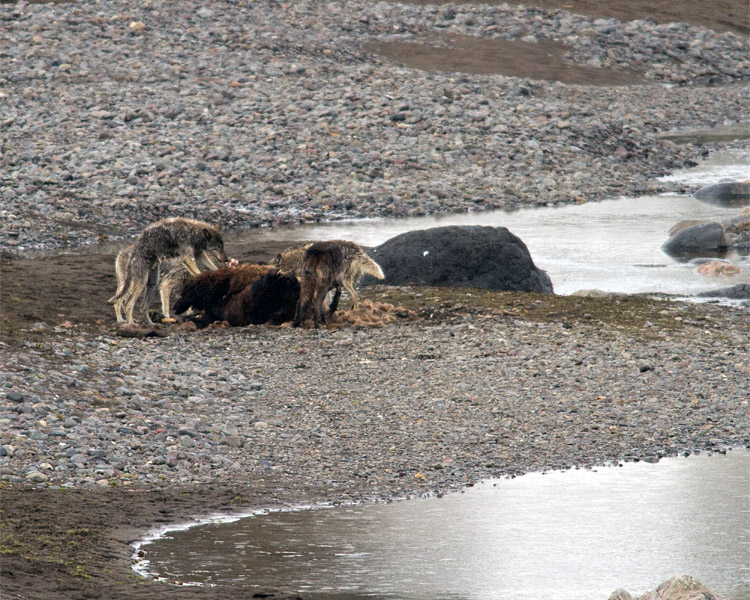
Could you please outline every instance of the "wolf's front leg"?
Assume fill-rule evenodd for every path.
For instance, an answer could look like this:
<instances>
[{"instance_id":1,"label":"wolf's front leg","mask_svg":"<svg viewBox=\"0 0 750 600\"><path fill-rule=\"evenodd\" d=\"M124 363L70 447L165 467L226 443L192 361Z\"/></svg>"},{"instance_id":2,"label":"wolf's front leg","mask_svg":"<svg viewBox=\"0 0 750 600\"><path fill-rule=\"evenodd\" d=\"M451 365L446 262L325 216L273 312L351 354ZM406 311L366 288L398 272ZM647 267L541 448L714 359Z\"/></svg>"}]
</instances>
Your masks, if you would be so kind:
<instances>
[{"instance_id":1,"label":"wolf's front leg","mask_svg":"<svg viewBox=\"0 0 750 600\"><path fill-rule=\"evenodd\" d=\"M200 274L201 272L193 256L183 256L183 262L186 268L190 273L191 275L195 276Z\"/></svg>"}]
</instances>

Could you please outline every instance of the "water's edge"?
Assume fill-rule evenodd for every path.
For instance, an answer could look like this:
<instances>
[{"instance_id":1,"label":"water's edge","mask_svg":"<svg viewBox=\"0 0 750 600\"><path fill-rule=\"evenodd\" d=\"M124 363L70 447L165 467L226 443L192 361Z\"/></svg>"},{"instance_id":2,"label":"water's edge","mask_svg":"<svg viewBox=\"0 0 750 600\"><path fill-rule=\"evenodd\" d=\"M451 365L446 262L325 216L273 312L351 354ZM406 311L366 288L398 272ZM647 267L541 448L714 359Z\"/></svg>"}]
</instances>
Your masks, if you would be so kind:
<instances>
[{"instance_id":1,"label":"water's edge","mask_svg":"<svg viewBox=\"0 0 750 600\"><path fill-rule=\"evenodd\" d=\"M158 576L158 569L154 568L144 556L148 553L143 551L148 545L158 541L173 533L181 532L197 527L208 525L235 523L243 519L273 514L334 509L344 510L348 507L359 507L371 502L357 503L352 502L344 503L329 502L312 505L302 504L292 506L257 508L231 515L219 513L198 517L189 521L160 527L150 531L133 545L133 569L138 575L164 582L175 582L166 577ZM598 477L594 474L600 469L607 469L610 473L614 467L623 466L621 461L583 470L587 476ZM672 456L659 461L660 465L674 470L676 462L684 459L680 456ZM749 455L745 449L737 448L733 450L729 448L730 452L734 453L734 457L743 460ZM315 594L315 590L307 589L314 597L327 598L339 597L335 595ZM506 481L504 479L480 482L476 487L492 486L494 481ZM180 580L179 585L206 585L205 583ZM705 455L701 458L708 459L712 456L727 454L726 450ZM445 498L461 499L460 490L452 494L446 495ZM549 474L563 474L567 471L548 471ZM637 463L628 463L624 466L632 465L630 469L637 468ZM652 587L656 587L662 581L654 581ZM527 475L541 475L541 473L528 473ZM381 594L377 597L392 597L387 594L384 596ZM426 499L431 495L425 495L420 497ZM371 597L366 594L360 597ZM381 510L389 510L389 506ZM718 593L722 590L712 590ZM664 461L669 462L664 466Z\"/></svg>"}]
</instances>

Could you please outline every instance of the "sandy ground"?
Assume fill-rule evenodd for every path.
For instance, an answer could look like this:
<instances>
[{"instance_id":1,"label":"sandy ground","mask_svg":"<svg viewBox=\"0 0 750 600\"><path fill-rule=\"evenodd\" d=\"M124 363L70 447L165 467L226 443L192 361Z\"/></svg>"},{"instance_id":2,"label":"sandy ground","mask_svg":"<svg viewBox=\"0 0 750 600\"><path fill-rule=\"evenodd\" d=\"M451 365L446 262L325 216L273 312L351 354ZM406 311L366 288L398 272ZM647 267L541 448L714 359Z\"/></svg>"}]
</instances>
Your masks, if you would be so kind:
<instances>
[{"instance_id":1,"label":"sandy ground","mask_svg":"<svg viewBox=\"0 0 750 600\"><path fill-rule=\"evenodd\" d=\"M221 482L198 489L174 489L158 490L133 489L41 490L7 486L0 488L0 598L251 598L260 590L235 591L185 588L143 582L132 573L129 563L132 541L146 528L206 512L321 500L321 490L298 487L278 487L271 479L261 484L241 481L232 486ZM106 300L114 288L113 255L91 253L29 259L3 257L0 311L3 351L12 352L25 340L23 330L40 321L52 325L71 322L93 332L113 328L114 320ZM535 1L538 6L563 8L584 14L628 20L651 17L662 23L677 20L747 35L749 20L747 0L674 0L665 3L648 0L624 0L616 3L593 0ZM491 52L481 51L466 41L459 41L450 58L468 72L504 72L567 79L558 73L544 71L559 67L518 52L512 45L493 47ZM247 262L267 261L279 250L273 244L258 248L229 246L229 254ZM444 68L447 57L436 53L421 53L409 59L422 68ZM346 495L348 485L353 492L358 484L354 480L337 491ZM579 82L586 83L586 73L578 72ZM618 83L597 80L587 82L599 84ZM276 593L273 598L298 597Z\"/></svg>"}]
</instances>

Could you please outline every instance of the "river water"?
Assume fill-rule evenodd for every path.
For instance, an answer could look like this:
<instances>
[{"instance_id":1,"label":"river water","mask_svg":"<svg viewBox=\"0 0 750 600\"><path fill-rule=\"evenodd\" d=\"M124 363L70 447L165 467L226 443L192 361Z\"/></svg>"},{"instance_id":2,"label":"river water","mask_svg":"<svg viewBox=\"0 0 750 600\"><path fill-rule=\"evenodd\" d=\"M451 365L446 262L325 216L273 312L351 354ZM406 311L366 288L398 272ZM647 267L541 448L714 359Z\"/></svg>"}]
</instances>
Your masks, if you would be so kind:
<instances>
[{"instance_id":1,"label":"river water","mask_svg":"<svg viewBox=\"0 0 750 600\"><path fill-rule=\"evenodd\" d=\"M207 524L156 534L140 547L146 557L136 567L140 573L185 583L214 584L231 583L272 587L280 585L315 594L317 598L344 600L371 598L421 600L605 600L619 586L638 596L678 573L688 573L728 600L750 599L750 451L737 449L727 453L665 459L656 464L632 463L595 469L530 474L515 478L487 481L459 494L380 505L325 507L263 512L225 523L217 516Z\"/></svg>"},{"instance_id":2,"label":"river water","mask_svg":"<svg viewBox=\"0 0 750 600\"><path fill-rule=\"evenodd\" d=\"M446 225L486 225L506 227L525 242L536 265L547 272L551 279L556 293L566 295L581 290L596 290L619 293L663 293L686 297L702 292L750 282L750 255L731 252L722 257L741 268L743 273L733 276L708 277L695 272L696 264L671 258L661 250L671 227L683 220L722 220L738 214L738 207L724 208L701 202L688 195L660 195L634 198L627 197L577 205L533 208L512 211L495 211L399 219L378 219L346 221L286 228L263 229L243 233L242 238L285 240L291 243L304 240L346 239L367 246L376 246L397 235L408 231ZM677 172L664 179L695 185L706 185L724 180L738 180L750 177L750 150L717 153L698 167Z\"/></svg>"}]
</instances>

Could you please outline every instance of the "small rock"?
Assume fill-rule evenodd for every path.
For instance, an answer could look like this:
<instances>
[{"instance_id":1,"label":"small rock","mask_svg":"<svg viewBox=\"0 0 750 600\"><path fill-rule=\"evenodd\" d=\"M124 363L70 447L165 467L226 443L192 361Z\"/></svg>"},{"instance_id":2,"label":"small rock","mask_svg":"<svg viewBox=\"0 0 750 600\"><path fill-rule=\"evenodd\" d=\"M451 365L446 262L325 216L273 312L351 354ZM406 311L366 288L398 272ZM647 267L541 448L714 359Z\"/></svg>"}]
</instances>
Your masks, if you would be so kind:
<instances>
[{"instance_id":1,"label":"small rock","mask_svg":"<svg viewBox=\"0 0 750 600\"><path fill-rule=\"evenodd\" d=\"M244 437L237 435L228 435L230 436L225 436L221 438L220 443L232 447L242 447L244 444Z\"/></svg>"},{"instance_id":2,"label":"small rock","mask_svg":"<svg viewBox=\"0 0 750 600\"><path fill-rule=\"evenodd\" d=\"M27 474L25 478L28 481L36 483L43 483L49 481L49 478L44 474L37 471L32 472Z\"/></svg>"}]
</instances>

